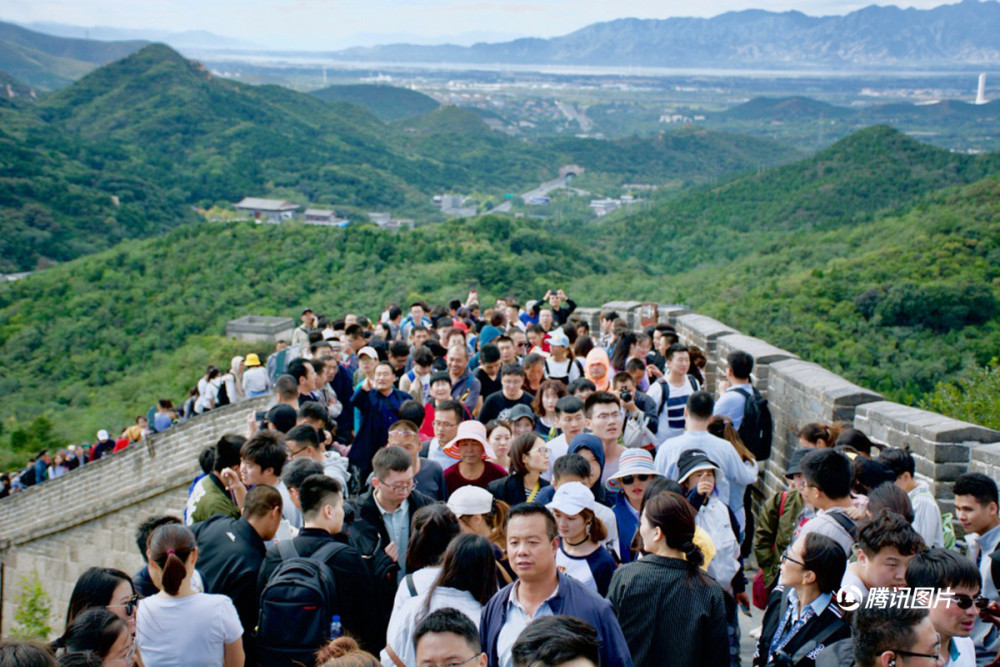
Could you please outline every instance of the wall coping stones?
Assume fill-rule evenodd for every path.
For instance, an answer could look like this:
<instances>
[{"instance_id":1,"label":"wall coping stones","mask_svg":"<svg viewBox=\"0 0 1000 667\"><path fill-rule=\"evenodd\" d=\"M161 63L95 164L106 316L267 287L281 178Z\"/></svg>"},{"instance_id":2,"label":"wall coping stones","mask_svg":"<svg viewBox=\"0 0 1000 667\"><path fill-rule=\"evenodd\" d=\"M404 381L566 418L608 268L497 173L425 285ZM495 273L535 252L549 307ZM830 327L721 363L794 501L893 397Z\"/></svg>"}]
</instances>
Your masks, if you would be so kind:
<instances>
[{"instance_id":1,"label":"wall coping stones","mask_svg":"<svg viewBox=\"0 0 1000 667\"><path fill-rule=\"evenodd\" d=\"M874 423L887 425L920 437L931 442L946 443L1000 443L1000 431L995 430L947 417L943 415L888 401L877 401L859 405L857 409L857 417Z\"/></svg>"},{"instance_id":2,"label":"wall coping stones","mask_svg":"<svg viewBox=\"0 0 1000 667\"><path fill-rule=\"evenodd\" d=\"M741 333L719 321L712 318L694 313L689 314L681 315L676 318L677 325L691 330L710 341L726 335Z\"/></svg>"},{"instance_id":3,"label":"wall coping stones","mask_svg":"<svg viewBox=\"0 0 1000 667\"><path fill-rule=\"evenodd\" d=\"M991 444L981 445L972 447L972 460L993 467L1000 467L1000 442Z\"/></svg>"},{"instance_id":4,"label":"wall coping stones","mask_svg":"<svg viewBox=\"0 0 1000 667\"><path fill-rule=\"evenodd\" d=\"M800 359L797 355L775 346L763 340L740 333L734 333L721 336L716 343L732 349L745 351L753 356L755 368L759 365L768 365L786 359Z\"/></svg>"},{"instance_id":5,"label":"wall coping stones","mask_svg":"<svg viewBox=\"0 0 1000 667\"><path fill-rule=\"evenodd\" d=\"M813 396L825 396L840 406L854 406L883 400L883 396L852 383L817 364L796 359L789 359L772 363L770 367L772 374L777 373L804 393Z\"/></svg>"}]
</instances>

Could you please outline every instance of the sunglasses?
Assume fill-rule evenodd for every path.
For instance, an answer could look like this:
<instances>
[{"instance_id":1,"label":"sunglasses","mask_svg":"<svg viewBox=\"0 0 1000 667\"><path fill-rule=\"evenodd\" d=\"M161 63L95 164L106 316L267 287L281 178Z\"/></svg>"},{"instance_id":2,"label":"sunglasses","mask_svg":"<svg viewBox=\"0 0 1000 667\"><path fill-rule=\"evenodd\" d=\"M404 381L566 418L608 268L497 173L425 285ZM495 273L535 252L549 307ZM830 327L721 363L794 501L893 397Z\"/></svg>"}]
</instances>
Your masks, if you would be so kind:
<instances>
[{"instance_id":1,"label":"sunglasses","mask_svg":"<svg viewBox=\"0 0 1000 667\"><path fill-rule=\"evenodd\" d=\"M985 609L989 604L989 599L981 596L973 597L963 594L953 593L951 599L961 610L969 610L974 604L979 609Z\"/></svg>"},{"instance_id":2,"label":"sunglasses","mask_svg":"<svg viewBox=\"0 0 1000 667\"><path fill-rule=\"evenodd\" d=\"M626 475L619 478L621 484L626 485L630 485L637 481L640 482L645 482L649 480L654 477L654 475L644 474L639 474L637 475Z\"/></svg>"},{"instance_id":3,"label":"sunglasses","mask_svg":"<svg viewBox=\"0 0 1000 667\"><path fill-rule=\"evenodd\" d=\"M136 594L131 597L125 604L117 604L107 605L107 608L112 608L123 607L126 616L132 616L137 607L140 597Z\"/></svg>"}]
</instances>

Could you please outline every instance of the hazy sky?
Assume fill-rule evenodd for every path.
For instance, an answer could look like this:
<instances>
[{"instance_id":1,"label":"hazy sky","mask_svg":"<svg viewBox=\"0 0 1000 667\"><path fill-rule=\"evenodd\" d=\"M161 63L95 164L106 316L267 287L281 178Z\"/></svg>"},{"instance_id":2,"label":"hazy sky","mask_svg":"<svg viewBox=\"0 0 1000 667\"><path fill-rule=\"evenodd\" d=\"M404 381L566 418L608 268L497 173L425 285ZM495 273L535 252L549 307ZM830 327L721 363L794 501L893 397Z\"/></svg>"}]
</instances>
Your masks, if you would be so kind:
<instances>
[{"instance_id":1,"label":"hazy sky","mask_svg":"<svg viewBox=\"0 0 1000 667\"><path fill-rule=\"evenodd\" d=\"M548 37L567 33L589 24L623 17L664 18L675 16L713 16L727 11L754 8L781 11L796 9L811 15L843 14L871 4L894 4L925 9L947 3L936 0L904 0L900 2L860 2L833 0L798 0L794 2L775 0L703 0L697 3L673 0L240 0L0 0L0 20L27 22L47 21L85 26L108 26L126 28L155 28L176 31L198 29L253 41L267 47L332 48L404 38L416 38L424 42L459 35L466 44L472 38L495 40L519 36Z\"/></svg>"}]
</instances>

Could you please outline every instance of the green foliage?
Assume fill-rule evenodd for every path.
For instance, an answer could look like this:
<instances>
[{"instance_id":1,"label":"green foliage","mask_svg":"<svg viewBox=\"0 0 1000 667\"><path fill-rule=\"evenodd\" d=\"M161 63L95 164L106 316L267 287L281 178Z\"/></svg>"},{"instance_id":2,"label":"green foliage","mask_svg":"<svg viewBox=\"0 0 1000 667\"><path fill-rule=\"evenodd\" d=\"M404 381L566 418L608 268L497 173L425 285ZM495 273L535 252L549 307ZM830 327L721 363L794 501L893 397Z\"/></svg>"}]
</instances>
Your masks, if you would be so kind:
<instances>
[{"instance_id":1,"label":"green foliage","mask_svg":"<svg viewBox=\"0 0 1000 667\"><path fill-rule=\"evenodd\" d=\"M946 331L989 321L997 312L996 298L988 286L981 284L928 284L920 285L910 281L905 281L891 286L874 307L873 314L881 319L881 324L888 326L921 326L940 331Z\"/></svg>"},{"instance_id":2,"label":"green foliage","mask_svg":"<svg viewBox=\"0 0 1000 667\"><path fill-rule=\"evenodd\" d=\"M158 239L125 242L113 249L74 261L0 288L0 351L8 361L0 370L0 393L5 394L0 421L16 417L20 424L44 413L55 422L57 434L66 440L92 439L96 429L126 424L163 396L179 402L209 362L228 367L230 357L252 351L266 355L267 349L221 338L227 321L247 314L278 315L291 313L297 304L308 302L317 312L342 313L346 308L369 314L389 301L404 302L415 294L444 303L458 287L478 286L482 294L536 296L553 284L570 285L577 274L605 275L607 263L602 255L584 248L579 241L532 229L527 223L489 216L471 222L450 222L392 234L364 224L336 230L296 224L278 226L241 223L186 226ZM35 390L39 378L46 378L44 397Z\"/></svg>"},{"instance_id":3,"label":"green foliage","mask_svg":"<svg viewBox=\"0 0 1000 667\"><path fill-rule=\"evenodd\" d=\"M343 102L363 107L385 122L390 122L421 115L436 109L439 105L433 98L418 92L404 88L383 85L359 84L357 85L337 85L311 92L312 96L325 102L334 101Z\"/></svg>"},{"instance_id":4,"label":"green foliage","mask_svg":"<svg viewBox=\"0 0 1000 667\"><path fill-rule=\"evenodd\" d=\"M41 579L36 571L32 570L30 576L26 575L22 576L19 583L20 590L15 597L15 603L14 624L11 631L12 638L19 640L27 640L46 641L51 633L52 629L50 625L51 615L51 598L44 589Z\"/></svg>"},{"instance_id":5,"label":"green foliage","mask_svg":"<svg viewBox=\"0 0 1000 667\"><path fill-rule=\"evenodd\" d=\"M940 413L962 420L1000 430L1000 361L994 356L988 365L971 368L965 371L952 381L939 383L931 393L923 398L919 404L921 408Z\"/></svg>"}]
</instances>

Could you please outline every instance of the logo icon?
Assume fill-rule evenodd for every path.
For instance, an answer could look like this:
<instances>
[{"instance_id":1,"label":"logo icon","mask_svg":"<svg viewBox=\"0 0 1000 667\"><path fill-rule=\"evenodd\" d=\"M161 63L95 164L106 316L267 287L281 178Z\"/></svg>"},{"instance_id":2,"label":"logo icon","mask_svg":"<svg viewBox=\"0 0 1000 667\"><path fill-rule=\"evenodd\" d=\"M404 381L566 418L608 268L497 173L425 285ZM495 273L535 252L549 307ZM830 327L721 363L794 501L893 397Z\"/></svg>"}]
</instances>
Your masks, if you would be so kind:
<instances>
[{"instance_id":1,"label":"logo icon","mask_svg":"<svg viewBox=\"0 0 1000 667\"><path fill-rule=\"evenodd\" d=\"M846 611L853 611L859 608L863 597L858 587L851 585L838 590L835 597L837 604Z\"/></svg>"}]
</instances>

